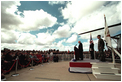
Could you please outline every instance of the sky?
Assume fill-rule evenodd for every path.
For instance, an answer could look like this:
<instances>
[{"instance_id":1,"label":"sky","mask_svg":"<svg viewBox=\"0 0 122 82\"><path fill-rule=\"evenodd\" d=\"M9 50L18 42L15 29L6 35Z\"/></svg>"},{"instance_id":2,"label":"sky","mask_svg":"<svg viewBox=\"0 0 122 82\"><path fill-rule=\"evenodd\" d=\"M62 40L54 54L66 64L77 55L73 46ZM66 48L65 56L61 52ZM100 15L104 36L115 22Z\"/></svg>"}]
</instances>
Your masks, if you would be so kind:
<instances>
[{"instance_id":1,"label":"sky","mask_svg":"<svg viewBox=\"0 0 122 82\"><path fill-rule=\"evenodd\" d=\"M15 50L44 50L55 49L61 51L74 51L74 47L77 43L77 47L79 46L78 41L81 41L83 45L83 50L88 52L89 48L90 33L89 33L82 35L77 35L80 33L100 28L105 26L104 23L104 15L105 13L107 24L108 26L114 24L121 23L121 1L100 1L74 0L72 1L1 1L1 50L5 48L7 48ZM97 35L99 34L103 36L104 36L104 30L99 30L101 31L91 32L94 44L95 51L98 51L97 47L98 43ZM111 36L121 33L121 26L117 26L119 27L109 29ZM112 40L112 46L116 48L116 43Z\"/></svg>"}]
</instances>

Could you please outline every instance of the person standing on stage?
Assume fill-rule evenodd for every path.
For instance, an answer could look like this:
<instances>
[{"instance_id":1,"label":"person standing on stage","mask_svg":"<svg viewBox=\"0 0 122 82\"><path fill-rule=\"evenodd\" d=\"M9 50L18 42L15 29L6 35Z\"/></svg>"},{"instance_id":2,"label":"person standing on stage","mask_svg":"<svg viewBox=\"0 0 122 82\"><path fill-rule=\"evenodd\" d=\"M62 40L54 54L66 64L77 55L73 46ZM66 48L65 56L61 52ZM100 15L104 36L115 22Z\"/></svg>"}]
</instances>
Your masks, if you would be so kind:
<instances>
[{"instance_id":1,"label":"person standing on stage","mask_svg":"<svg viewBox=\"0 0 122 82\"><path fill-rule=\"evenodd\" d=\"M101 35L98 35L97 38L99 39L98 42L98 49L100 57L100 61L105 61L105 60L104 47L105 44L104 43L103 39L101 39Z\"/></svg>"},{"instance_id":2,"label":"person standing on stage","mask_svg":"<svg viewBox=\"0 0 122 82\"><path fill-rule=\"evenodd\" d=\"M78 40L79 46L78 45L79 53L79 59L80 57L82 61L83 59L83 46L81 42L79 41Z\"/></svg>"},{"instance_id":3,"label":"person standing on stage","mask_svg":"<svg viewBox=\"0 0 122 82\"><path fill-rule=\"evenodd\" d=\"M90 45L89 50L91 55L91 59L94 59L94 45L93 41L90 41Z\"/></svg>"}]
</instances>

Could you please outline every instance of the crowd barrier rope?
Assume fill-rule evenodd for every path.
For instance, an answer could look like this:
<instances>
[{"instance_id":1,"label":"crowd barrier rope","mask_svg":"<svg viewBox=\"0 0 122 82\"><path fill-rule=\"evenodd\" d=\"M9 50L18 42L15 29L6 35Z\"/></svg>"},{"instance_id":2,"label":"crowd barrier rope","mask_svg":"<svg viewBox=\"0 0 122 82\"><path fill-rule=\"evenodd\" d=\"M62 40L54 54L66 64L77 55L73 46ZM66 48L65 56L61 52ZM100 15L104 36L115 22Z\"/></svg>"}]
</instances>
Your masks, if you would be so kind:
<instances>
[{"instance_id":1,"label":"crowd barrier rope","mask_svg":"<svg viewBox=\"0 0 122 82\"><path fill-rule=\"evenodd\" d=\"M15 60L13 64L9 70L8 71L1 69L1 71L6 72L10 72L17 60Z\"/></svg>"},{"instance_id":2,"label":"crowd barrier rope","mask_svg":"<svg viewBox=\"0 0 122 82\"><path fill-rule=\"evenodd\" d=\"M37 63L41 63L40 62L42 63L42 59L42 58L38 60L40 61L36 61L35 59L33 60Z\"/></svg>"},{"instance_id":3,"label":"crowd barrier rope","mask_svg":"<svg viewBox=\"0 0 122 82\"><path fill-rule=\"evenodd\" d=\"M22 67L27 67L30 63L32 60L32 58L27 65L21 65L19 61L19 65Z\"/></svg>"}]
</instances>

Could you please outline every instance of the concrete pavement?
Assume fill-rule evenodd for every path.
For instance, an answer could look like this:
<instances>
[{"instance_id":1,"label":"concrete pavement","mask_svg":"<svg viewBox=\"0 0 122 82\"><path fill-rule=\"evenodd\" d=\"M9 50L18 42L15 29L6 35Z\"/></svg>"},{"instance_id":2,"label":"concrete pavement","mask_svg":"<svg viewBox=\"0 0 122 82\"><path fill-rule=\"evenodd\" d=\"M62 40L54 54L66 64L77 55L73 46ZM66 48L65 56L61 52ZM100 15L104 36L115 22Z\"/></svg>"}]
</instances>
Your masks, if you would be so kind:
<instances>
[{"instance_id":1,"label":"concrete pavement","mask_svg":"<svg viewBox=\"0 0 122 82\"><path fill-rule=\"evenodd\" d=\"M50 62L48 65L48 63L44 63L42 67L42 64L36 65L38 66L33 66L34 70L29 70L31 67L24 68L20 70L17 71L18 74L19 72L19 76L13 76L15 77L11 76L11 75L15 73L15 71L10 72L10 74L6 75L5 75L7 80L5 81L112 81L114 80L102 79L97 79L92 75L94 74L89 74L75 73L71 73L68 71L69 65L69 61L59 61L58 63L52 62L54 63ZM121 64L119 64L117 65L121 67Z\"/></svg>"}]
</instances>

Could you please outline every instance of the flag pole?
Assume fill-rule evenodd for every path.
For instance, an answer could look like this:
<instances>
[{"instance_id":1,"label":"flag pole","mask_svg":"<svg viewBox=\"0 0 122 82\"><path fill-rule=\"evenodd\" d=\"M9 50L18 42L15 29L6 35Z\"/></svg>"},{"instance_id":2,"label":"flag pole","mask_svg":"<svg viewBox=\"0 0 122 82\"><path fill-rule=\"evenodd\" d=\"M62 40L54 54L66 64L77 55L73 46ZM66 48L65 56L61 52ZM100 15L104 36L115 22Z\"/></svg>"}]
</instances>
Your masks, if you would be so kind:
<instances>
[{"instance_id":1,"label":"flag pole","mask_svg":"<svg viewBox=\"0 0 122 82\"><path fill-rule=\"evenodd\" d=\"M115 64L114 52L113 48L112 47L112 51L113 63Z\"/></svg>"}]
</instances>

